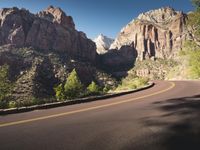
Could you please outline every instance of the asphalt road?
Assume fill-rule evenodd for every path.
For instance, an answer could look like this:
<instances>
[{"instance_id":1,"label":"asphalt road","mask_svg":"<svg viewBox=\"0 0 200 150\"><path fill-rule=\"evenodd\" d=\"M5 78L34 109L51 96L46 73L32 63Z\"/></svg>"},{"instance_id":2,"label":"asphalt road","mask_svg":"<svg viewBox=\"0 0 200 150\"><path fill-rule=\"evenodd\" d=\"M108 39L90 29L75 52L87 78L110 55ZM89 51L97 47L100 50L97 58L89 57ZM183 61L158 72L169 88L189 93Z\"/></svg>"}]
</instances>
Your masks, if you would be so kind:
<instances>
[{"instance_id":1,"label":"asphalt road","mask_svg":"<svg viewBox=\"0 0 200 150\"><path fill-rule=\"evenodd\" d=\"M200 82L196 81L178 81L170 82L156 81L156 85L152 88L143 91L114 98L86 103L44 110L38 110L30 112L3 116L0 116L0 150L200 150Z\"/></svg>"}]
</instances>

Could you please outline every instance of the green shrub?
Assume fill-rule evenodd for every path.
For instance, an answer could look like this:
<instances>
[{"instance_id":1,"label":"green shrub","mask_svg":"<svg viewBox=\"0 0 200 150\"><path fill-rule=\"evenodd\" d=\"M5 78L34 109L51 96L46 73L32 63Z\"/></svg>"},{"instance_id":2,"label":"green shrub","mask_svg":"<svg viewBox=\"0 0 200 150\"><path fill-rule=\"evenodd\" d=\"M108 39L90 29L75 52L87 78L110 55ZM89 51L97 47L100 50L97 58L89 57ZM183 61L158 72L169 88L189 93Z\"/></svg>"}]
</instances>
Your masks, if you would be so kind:
<instances>
[{"instance_id":1,"label":"green shrub","mask_svg":"<svg viewBox=\"0 0 200 150\"><path fill-rule=\"evenodd\" d=\"M135 84L137 88L143 86L147 84L149 80L148 78L143 78L145 77L142 78L141 76L140 78L136 78L135 82L133 83Z\"/></svg>"},{"instance_id":2,"label":"green shrub","mask_svg":"<svg viewBox=\"0 0 200 150\"><path fill-rule=\"evenodd\" d=\"M112 91L113 87L109 85L105 85L105 87L103 89L103 93L108 93L111 89Z\"/></svg>"},{"instance_id":3,"label":"green shrub","mask_svg":"<svg viewBox=\"0 0 200 150\"><path fill-rule=\"evenodd\" d=\"M70 74L64 86L64 92L65 98L68 98L66 99L71 98L69 99L73 98L77 98L80 97L83 93L83 86L81 82L75 69L70 73Z\"/></svg>"},{"instance_id":4,"label":"green shrub","mask_svg":"<svg viewBox=\"0 0 200 150\"><path fill-rule=\"evenodd\" d=\"M84 91L83 86L81 82L75 69L69 74L69 75L65 83L62 83L58 85L58 86L54 88L56 95L57 100L59 100L72 99L81 97L84 93L82 92Z\"/></svg>"},{"instance_id":5,"label":"green shrub","mask_svg":"<svg viewBox=\"0 0 200 150\"><path fill-rule=\"evenodd\" d=\"M117 87L116 91L130 90L134 89L139 88L148 84L149 79L147 78L138 77L134 78L129 78L129 76L127 77L126 78L122 80L121 84Z\"/></svg>"},{"instance_id":6,"label":"green shrub","mask_svg":"<svg viewBox=\"0 0 200 150\"><path fill-rule=\"evenodd\" d=\"M171 74L170 75L172 78L177 76L177 75L185 79L199 79L200 77L200 47L193 41L185 41L182 52L179 53L180 55L179 65L173 68L172 68L170 73L174 72L175 73Z\"/></svg>"},{"instance_id":7,"label":"green shrub","mask_svg":"<svg viewBox=\"0 0 200 150\"><path fill-rule=\"evenodd\" d=\"M191 52L190 52L189 56L190 54L189 61L189 65L191 73L192 78L199 79L200 77L200 47L199 50L195 50Z\"/></svg>"},{"instance_id":8,"label":"green shrub","mask_svg":"<svg viewBox=\"0 0 200 150\"><path fill-rule=\"evenodd\" d=\"M87 88L88 94L91 95L96 95L101 93L100 88L93 80L91 83Z\"/></svg>"},{"instance_id":9,"label":"green shrub","mask_svg":"<svg viewBox=\"0 0 200 150\"><path fill-rule=\"evenodd\" d=\"M4 66L0 66L0 108L5 108L7 106L7 102L8 102L11 95L11 91L12 85L8 78L8 73L9 69L8 65L2 65Z\"/></svg>"},{"instance_id":10,"label":"green shrub","mask_svg":"<svg viewBox=\"0 0 200 150\"><path fill-rule=\"evenodd\" d=\"M0 109L4 109L8 107L8 104L6 100L2 100L1 102L0 100Z\"/></svg>"},{"instance_id":11,"label":"green shrub","mask_svg":"<svg viewBox=\"0 0 200 150\"><path fill-rule=\"evenodd\" d=\"M54 95L56 96L57 100L62 101L60 100L64 100L65 97L63 85L62 83L58 85L58 86L54 88L56 94Z\"/></svg>"},{"instance_id":12,"label":"green shrub","mask_svg":"<svg viewBox=\"0 0 200 150\"><path fill-rule=\"evenodd\" d=\"M183 51L187 54L196 50L199 50L199 46L193 41L188 41L190 40L186 41L185 40L183 47Z\"/></svg>"},{"instance_id":13,"label":"green shrub","mask_svg":"<svg viewBox=\"0 0 200 150\"><path fill-rule=\"evenodd\" d=\"M17 105L15 101L10 101L8 104L9 109L10 108L14 108L18 106Z\"/></svg>"}]
</instances>

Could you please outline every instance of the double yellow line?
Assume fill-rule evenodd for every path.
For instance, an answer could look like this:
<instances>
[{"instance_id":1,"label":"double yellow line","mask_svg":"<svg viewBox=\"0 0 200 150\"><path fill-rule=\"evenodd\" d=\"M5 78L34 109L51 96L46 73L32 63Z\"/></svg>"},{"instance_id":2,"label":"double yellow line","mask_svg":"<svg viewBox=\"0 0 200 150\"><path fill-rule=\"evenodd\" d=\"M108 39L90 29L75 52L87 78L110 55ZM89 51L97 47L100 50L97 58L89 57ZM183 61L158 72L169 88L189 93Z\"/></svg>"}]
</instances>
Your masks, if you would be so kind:
<instances>
[{"instance_id":1,"label":"double yellow line","mask_svg":"<svg viewBox=\"0 0 200 150\"><path fill-rule=\"evenodd\" d=\"M60 117L78 113L98 109L107 107L121 104L134 101L145 98L156 95L166 92L170 90L175 87L175 83L174 82L170 82L171 86L166 89L153 93L146 95L138 97L125 100L117 102L115 102L107 104L96 106L82 109L71 111L57 114L51 115L40 117L29 119L22 120L18 121L9 122L0 124L0 128L3 127L11 126L16 125L28 123L36 121L44 120L47 119Z\"/></svg>"}]
</instances>

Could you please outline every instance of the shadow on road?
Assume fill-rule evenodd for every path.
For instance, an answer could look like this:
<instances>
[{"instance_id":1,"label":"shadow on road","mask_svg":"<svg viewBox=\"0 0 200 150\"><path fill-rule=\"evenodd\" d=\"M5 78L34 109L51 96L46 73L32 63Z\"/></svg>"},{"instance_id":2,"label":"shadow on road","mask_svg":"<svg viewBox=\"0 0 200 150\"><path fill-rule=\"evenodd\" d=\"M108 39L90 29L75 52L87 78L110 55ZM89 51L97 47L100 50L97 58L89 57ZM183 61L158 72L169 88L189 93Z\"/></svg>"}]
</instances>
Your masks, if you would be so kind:
<instances>
[{"instance_id":1,"label":"shadow on road","mask_svg":"<svg viewBox=\"0 0 200 150\"><path fill-rule=\"evenodd\" d=\"M152 135L156 132L159 137L159 143L163 149L172 150L200 150L200 95L194 95L196 96L179 98L174 99L170 99L165 101L153 103L153 107L156 107L156 110L161 111L163 115L155 115L151 117L144 118L142 121L145 125L147 127L151 129L154 129Z\"/></svg>"}]
</instances>

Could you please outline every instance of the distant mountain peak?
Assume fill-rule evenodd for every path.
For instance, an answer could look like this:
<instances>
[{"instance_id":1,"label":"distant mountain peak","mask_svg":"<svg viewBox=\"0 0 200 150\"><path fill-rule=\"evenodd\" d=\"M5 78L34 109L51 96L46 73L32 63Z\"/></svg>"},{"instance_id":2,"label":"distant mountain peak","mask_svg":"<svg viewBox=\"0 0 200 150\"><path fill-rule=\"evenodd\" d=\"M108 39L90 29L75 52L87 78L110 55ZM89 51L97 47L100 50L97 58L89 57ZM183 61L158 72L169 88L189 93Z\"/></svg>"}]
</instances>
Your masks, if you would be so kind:
<instances>
[{"instance_id":1,"label":"distant mountain peak","mask_svg":"<svg viewBox=\"0 0 200 150\"><path fill-rule=\"evenodd\" d=\"M41 18L48 20L52 22L57 23L61 25L65 28L75 29L75 25L72 17L71 16L67 16L66 14L61 8L52 6L51 4L50 6L49 6L44 10L39 12L38 15Z\"/></svg>"},{"instance_id":2,"label":"distant mountain peak","mask_svg":"<svg viewBox=\"0 0 200 150\"><path fill-rule=\"evenodd\" d=\"M105 35L101 33L101 34L98 35L96 39L112 39L110 38Z\"/></svg>"},{"instance_id":3,"label":"distant mountain peak","mask_svg":"<svg viewBox=\"0 0 200 150\"><path fill-rule=\"evenodd\" d=\"M107 52L110 47L110 46L114 41L115 40L106 36L101 33L98 37L94 39L95 44L96 42L97 49L97 53L102 54Z\"/></svg>"},{"instance_id":4,"label":"distant mountain peak","mask_svg":"<svg viewBox=\"0 0 200 150\"><path fill-rule=\"evenodd\" d=\"M139 17L138 15L137 19L142 20L149 21L157 24L162 23L166 21L170 20L175 17L178 16L176 15L182 12L176 11L172 8L168 6L167 7L163 7L158 9L148 11L144 13L139 14Z\"/></svg>"}]
</instances>

